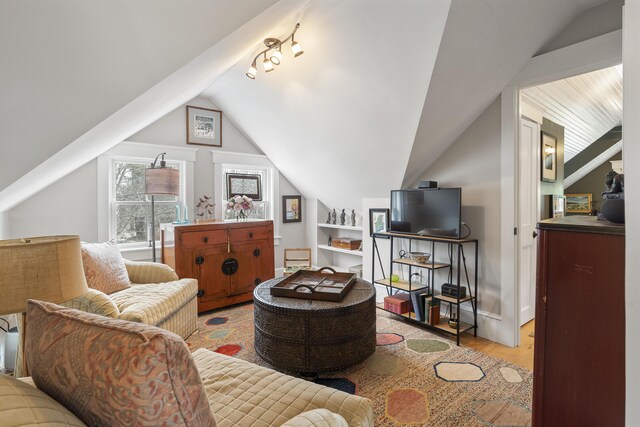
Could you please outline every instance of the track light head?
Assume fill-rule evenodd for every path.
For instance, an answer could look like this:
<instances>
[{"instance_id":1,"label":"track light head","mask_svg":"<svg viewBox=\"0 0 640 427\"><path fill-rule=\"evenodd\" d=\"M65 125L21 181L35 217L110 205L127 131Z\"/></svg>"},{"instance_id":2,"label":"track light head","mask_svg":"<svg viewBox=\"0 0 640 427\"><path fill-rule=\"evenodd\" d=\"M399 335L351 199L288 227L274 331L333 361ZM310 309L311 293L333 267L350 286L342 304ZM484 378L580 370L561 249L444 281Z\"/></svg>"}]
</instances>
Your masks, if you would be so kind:
<instances>
[{"instance_id":1,"label":"track light head","mask_svg":"<svg viewBox=\"0 0 640 427\"><path fill-rule=\"evenodd\" d=\"M257 61L254 61L246 73L246 76L251 79L255 79L257 73L256 62Z\"/></svg>"},{"instance_id":2,"label":"track light head","mask_svg":"<svg viewBox=\"0 0 640 427\"><path fill-rule=\"evenodd\" d=\"M271 61L271 60L266 57L266 52L265 55L263 62L263 65L265 72L270 72L274 70L274 65Z\"/></svg>"},{"instance_id":3,"label":"track light head","mask_svg":"<svg viewBox=\"0 0 640 427\"><path fill-rule=\"evenodd\" d=\"M282 58L282 54L279 46L277 50L275 50L271 51L270 55L271 55L269 59L275 65L279 65L281 62Z\"/></svg>"}]
</instances>

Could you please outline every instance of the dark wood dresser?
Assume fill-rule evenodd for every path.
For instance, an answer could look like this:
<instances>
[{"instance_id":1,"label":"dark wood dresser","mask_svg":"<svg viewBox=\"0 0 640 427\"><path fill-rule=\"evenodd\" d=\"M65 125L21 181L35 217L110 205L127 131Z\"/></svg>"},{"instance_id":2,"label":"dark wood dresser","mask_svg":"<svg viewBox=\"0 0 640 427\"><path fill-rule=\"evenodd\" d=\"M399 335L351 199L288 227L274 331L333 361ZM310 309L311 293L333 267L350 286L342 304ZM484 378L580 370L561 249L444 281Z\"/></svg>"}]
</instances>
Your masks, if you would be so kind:
<instances>
[{"instance_id":1,"label":"dark wood dresser","mask_svg":"<svg viewBox=\"0 0 640 427\"><path fill-rule=\"evenodd\" d=\"M198 298L198 311L200 312L252 300L254 287L262 282L275 277L273 221L248 221L244 222L218 222L184 225L162 224L162 262L174 268L180 278L194 278L198 280L199 291Z\"/></svg>"},{"instance_id":2,"label":"dark wood dresser","mask_svg":"<svg viewBox=\"0 0 640 427\"><path fill-rule=\"evenodd\" d=\"M566 426L624 426L625 400L625 294L624 271L625 243L624 226L612 225L587 216L575 216L545 220L539 223L534 359L533 426L541 427Z\"/></svg>"}]
</instances>

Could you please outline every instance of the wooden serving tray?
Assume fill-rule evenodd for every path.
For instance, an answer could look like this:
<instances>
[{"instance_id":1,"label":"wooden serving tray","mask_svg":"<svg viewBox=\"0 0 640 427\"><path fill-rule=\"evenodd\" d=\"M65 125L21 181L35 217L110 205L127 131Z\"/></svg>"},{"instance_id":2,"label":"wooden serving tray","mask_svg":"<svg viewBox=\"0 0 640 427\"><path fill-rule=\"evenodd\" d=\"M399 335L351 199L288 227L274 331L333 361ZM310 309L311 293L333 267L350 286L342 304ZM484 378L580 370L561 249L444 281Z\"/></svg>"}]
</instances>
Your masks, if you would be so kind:
<instances>
[{"instance_id":1,"label":"wooden serving tray","mask_svg":"<svg viewBox=\"0 0 640 427\"><path fill-rule=\"evenodd\" d=\"M342 300L356 282L356 274L350 273L338 273L330 267L324 267L317 271L299 270L281 281L277 284L270 288L271 295L275 296L304 299L338 302ZM332 272L327 274L325 270Z\"/></svg>"}]
</instances>

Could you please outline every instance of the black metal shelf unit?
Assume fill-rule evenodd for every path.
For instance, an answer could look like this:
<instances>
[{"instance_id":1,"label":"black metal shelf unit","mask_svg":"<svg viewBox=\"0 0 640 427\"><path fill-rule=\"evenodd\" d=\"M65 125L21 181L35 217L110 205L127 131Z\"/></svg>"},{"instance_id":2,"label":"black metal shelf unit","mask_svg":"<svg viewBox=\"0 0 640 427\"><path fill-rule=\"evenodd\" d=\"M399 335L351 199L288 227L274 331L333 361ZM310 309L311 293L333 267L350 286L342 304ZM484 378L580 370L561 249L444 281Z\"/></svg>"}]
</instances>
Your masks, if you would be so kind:
<instances>
[{"instance_id":1,"label":"black metal shelf unit","mask_svg":"<svg viewBox=\"0 0 640 427\"><path fill-rule=\"evenodd\" d=\"M443 331L455 336L458 346L460 342L460 333L473 330L473 335L477 335L478 248L478 240L466 238L462 239L453 239L437 237L430 237L412 234L384 232L373 234L372 269L372 277L375 283L386 287L388 296L401 292L406 292L410 294L419 292L428 298L433 298L449 305L449 313L456 311L457 324L455 328L449 326L449 317L442 317L440 322L434 324L425 313L422 320L416 319L414 303L419 300L420 296L410 298L413 310L402 314L394 313L384 308L384 304L377 304L378 308L403 317L437 331ZM408 240L411 253L414 241L421 241L430 243L431 249L430 260L426 263L419 263L405 257L394 258L395 239ZM448 296L435 293L436 270L448 269L448 283L452 284L457 287L457 297ZM378 246L378 239L390 240L390 250L389 275L385 274L384 264L381 258ZM466 245L473 245L475 260L474 264L473 285L470 280L464 249ZM409 279L396 281L391 280L395 265L408 266L409 270ZM460 321L460 306L465 303L470 303L473 316L473 325ZM416 283L413 279L418 273L412 270L421 269L428 271L426 283ZM436 261L436 251L442 245L446 246L447 262ZM464 279L469 293L460 299L460 288L464 286L462 279ZM376 256L383 278L375 279Z\"/></svg>"}]
</instances>

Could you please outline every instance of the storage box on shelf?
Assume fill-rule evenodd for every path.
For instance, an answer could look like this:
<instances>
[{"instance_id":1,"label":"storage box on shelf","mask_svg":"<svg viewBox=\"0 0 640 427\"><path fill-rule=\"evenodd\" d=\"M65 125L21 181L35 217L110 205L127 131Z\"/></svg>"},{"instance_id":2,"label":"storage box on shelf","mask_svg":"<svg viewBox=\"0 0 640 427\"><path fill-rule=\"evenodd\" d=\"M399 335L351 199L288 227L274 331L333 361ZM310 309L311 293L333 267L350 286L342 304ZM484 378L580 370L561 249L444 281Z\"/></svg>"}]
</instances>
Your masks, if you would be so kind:
<instances>
[{"instance_id":1,"label":"storage box on shelf","mask_svg":"<svg viewBox=\"0 0 640 427\"><path fill-rule=\"evenodd\" d=\"M428 327L455 335L458 346L461 332L473 330L474 336L477 336L477 291L478 239L455 239L423 236L412 234L386 232L373 235L372 277L376 278L376 261L385 277L373 280L376 284L384 286L389 296L405 298L410 303L411 309L400 313L387 304L387 297L384 304L378 304L378 308L415 320ZM408 250L402 253L411 253L418 243L428 246L431 252L428 261L421 262L405 257L394 257L394 245L399 246L401 242L408 242ZM449 313L454 313L456 319L460 319L460 308L465 302L471 305L472 323L458 321L454 328L449 326L449 316L435 316L435 306L445 305ZM387 275L380 257L378 247L384 240L389 242L391 255ZM464 249L465 245L473 245L474 253L474 266L473 283L471 283ZM442 295L436 282L436 273L440 270L446 272L447 276L445 291L446 295ZM408 280L397 280L397 272L405 273L408 269Z\"/></svg>"}]
</instances>

